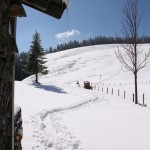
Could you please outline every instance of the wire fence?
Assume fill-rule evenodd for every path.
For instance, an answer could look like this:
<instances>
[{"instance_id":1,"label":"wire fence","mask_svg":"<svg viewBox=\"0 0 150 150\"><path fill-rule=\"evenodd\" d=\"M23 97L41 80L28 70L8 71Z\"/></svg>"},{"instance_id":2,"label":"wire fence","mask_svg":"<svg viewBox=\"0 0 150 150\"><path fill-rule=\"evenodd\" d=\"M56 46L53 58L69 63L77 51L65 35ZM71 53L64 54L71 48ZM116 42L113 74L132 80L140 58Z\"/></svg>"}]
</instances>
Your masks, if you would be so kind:
<instances>
[{"instance_id":1,"label":"wire fence","mask_svg":"<svg viewBox=\"0 0 150 150\"><path fill-rule=\"evenodd\" d=\"M100 85L103 86L127 86L134 85L134 82L113 82L115 83L109 82L101 82ZM142 85L149 84L150 84L150 81L139 81L138 84ZM100 84L98 82L94 84Z\"/></svg>"},{"instance_id":2,"label":"wire fence","mask_svg":"<svg viewBox=\"0 0 150 150\"><path fill-rule=\"evenodd\" d=\"M121 83L106 83L102 82L104 83L97 82L93 83L91 81L91 86L93 90L96 90L102 92L102 93L111 95L120 97L127 100L135 102L135 98L134 89L133 87L132 90L129 89L125 86L134 86L134 85L133 81L131 84L131 82L125 83L119 82ZM138 104L142 106L150 108L150 98L145 96L147 95L145 94L140 92L138 96ZM138 84L144 85L145 84L150 84L150 81L140 81ZM122 89L125 88L126 90Z\"/></svg>"}]
</instances>

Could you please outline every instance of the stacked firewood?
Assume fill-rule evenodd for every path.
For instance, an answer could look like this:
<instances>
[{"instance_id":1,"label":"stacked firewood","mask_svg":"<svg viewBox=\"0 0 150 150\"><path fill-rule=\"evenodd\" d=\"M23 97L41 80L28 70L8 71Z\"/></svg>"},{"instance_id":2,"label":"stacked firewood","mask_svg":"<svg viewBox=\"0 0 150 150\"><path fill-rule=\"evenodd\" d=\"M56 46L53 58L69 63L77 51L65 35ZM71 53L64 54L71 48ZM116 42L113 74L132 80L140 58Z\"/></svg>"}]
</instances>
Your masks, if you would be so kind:
<instances>
[{"instance_id":1,"label":"stacked firewood","mask_svg":"<svg viewBox=\"0 0 150 150\"><path fill-rule=\"evenodd\" d=\"M21 108L17 106L15 106L14 121L14 150L22 150L21 141L23 136L23 132L22 121Z\"/></svg>"}]
</instances>

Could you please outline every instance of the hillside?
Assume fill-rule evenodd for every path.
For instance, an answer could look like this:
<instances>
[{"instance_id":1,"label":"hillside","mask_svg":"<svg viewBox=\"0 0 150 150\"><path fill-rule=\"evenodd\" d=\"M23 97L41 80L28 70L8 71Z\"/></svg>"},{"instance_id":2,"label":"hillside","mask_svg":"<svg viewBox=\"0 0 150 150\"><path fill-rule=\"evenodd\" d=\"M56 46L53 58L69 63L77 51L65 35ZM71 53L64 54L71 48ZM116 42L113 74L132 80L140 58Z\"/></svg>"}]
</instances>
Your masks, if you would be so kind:
<instances>
[{"instance_id":1,"label":"hillside","mask_svg":"<svg viewBox=\"0 0 150 150\"><path fill-rule=\"evenodd\" d=\"M83 47L50 54L46 55L47 60L46 64L49 70L49 75L39 77L40 84L33 84L34 76L29 77L21 82L16 82L15 87L15 103L21 106L22 110L24 131L23 146L23 150L76 150L101 150L99 149L108 150L134 150L132 149L141 150L149 150L150 146L149 145L150 133L149 129L150 123L149 119L150 115L150 109L147 107L143 107L139 105L135 105L132 101L133 85L133 76L130 72L126 72L116 59L114 52L116 45L96 45L98 46ZM139 72L139 102L142 103L142 94L145 94L145 102L149 107L150 101L150 96L149 92L150 82L150 66ZM87 90L83 88L83 81L89 81L96 90ZM148 43L141 46L143 50L149 49ZM106 88L109 88L109 92L113 87L114 93L112 96L111 92L106 93ZM126 99L123 99L122 92L126 90ZM117 96L117 90L120 89L120 97ZM80 86L76 85L79 80Z\"/></svg>"}]
</instances>

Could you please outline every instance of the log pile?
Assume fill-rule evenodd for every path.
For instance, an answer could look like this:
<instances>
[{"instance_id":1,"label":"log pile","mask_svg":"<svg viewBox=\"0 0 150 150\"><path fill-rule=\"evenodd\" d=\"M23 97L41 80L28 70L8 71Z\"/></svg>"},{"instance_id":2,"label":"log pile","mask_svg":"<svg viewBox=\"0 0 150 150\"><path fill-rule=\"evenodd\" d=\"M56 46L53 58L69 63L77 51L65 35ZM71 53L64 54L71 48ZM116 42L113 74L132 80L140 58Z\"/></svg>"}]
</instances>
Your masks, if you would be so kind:
<instances>
[{"instance_id":1,"label":"log pile","mask_svg":"<svg viewBox=\"0 0 150 150\"><path fill-rule=\"evenodd\" d=\"M23 132L22 121L21 108L17 106L17 109L15 105L15 110L16 108L14 115L14 150L22 150L22 148L21 141L23 136Z\"/></svg>"}]
</instances>

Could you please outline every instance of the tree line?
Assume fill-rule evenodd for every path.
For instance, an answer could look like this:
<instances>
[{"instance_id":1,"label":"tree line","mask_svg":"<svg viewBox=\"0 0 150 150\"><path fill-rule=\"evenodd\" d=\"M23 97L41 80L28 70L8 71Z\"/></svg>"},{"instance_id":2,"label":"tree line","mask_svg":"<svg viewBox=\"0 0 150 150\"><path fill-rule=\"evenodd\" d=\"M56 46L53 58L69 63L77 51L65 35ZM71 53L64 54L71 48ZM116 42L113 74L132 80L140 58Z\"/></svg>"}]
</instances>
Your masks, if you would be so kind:
<instances>
[{"instance_id":1,"label":"tree line","mask_svg":"<svg viewBox=\"0 0 150 150\"><path fill-rule=\"evenodd\" d=\"M126 43L127 39L127 37L113 37L99 36L95 36L97 37L82 40L81 42L79 41L73 40L75 41L71 41L64 43L58 44L57 46L53 48L51 46L47 51L46 49L46 53L52 53L61 51L70 49L75 48L87 46L97 45L106 44L119 44ZM150 36L142 36L138 38L138 43L150 43Z\"/></svg>"},{"instance_id":2,"label":"tree line","mask_svg":"<svg viewBox=\"0 0 150 150\"><path fill-rule=\"evenodd\" d=\"M126 43L126 38L118 37L113 37L99 36L95 36L97 37L86 39L85 41L85 39L79 42L80 41L73 40L75 41L70 41L66 43L59 44L54 48L51 47L47 50L43 50L43 54L44 52L45 54L57 52L74 48L82 47L87 46L97 45L106 44L117 44ZM27 57L28 59L29 52L21 52L20 54L16 54L15 71L15 80L21 81L22 80L30 75L30 74L25 71L25 66L27 62ZM139 43L150 43L150 36L143 36L138 39Z\"/></svg>"}]
</instances>

